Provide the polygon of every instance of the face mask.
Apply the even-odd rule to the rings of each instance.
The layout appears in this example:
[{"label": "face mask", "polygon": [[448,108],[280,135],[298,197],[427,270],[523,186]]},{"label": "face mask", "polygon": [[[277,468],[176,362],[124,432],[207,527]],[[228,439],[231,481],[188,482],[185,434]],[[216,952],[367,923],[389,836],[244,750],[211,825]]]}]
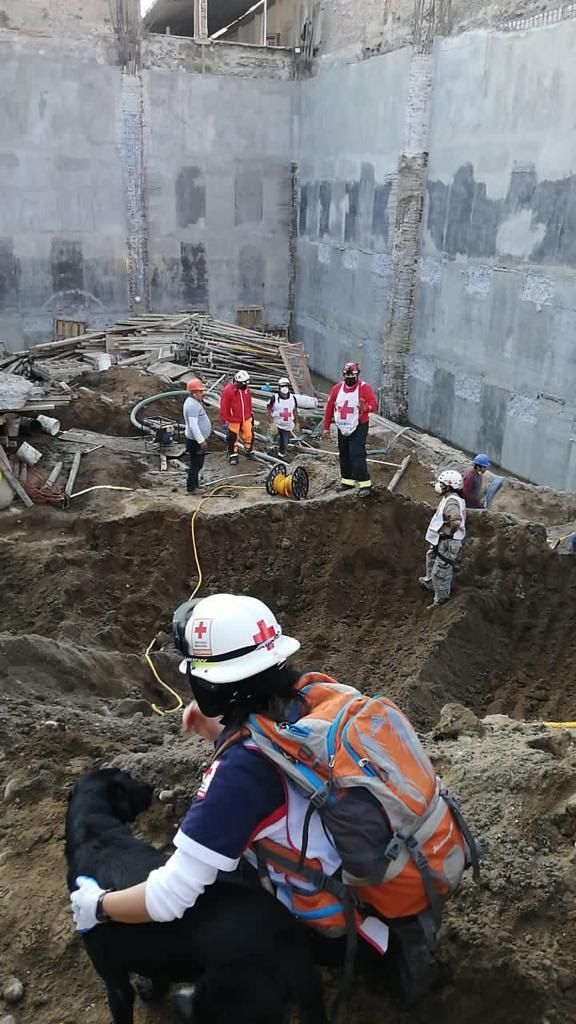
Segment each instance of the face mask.
[{"label": "face mask", "polygon": [[237,385],[240,390],[246,390],[247,388],[247,384],[245,383],[238,383],[238,385]]},{"label": "face mask", "polygon": [[347,386],[354,386],[357,382],[358,378],[355,376],[344,376],[344,381]]},{"label": "face mask", "polygon": [[281,398],[288,398],[290,395],[290,390],[287,388],[280,388],[279,390],[279,394]]}]

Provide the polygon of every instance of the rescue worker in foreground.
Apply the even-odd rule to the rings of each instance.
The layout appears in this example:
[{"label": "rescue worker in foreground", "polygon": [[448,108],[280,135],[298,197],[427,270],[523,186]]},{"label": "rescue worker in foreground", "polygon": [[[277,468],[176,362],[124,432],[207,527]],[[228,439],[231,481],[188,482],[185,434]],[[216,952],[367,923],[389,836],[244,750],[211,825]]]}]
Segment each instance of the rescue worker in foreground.
[{"label": "rescue worker in foreground", "polygon": [[486,501],[482,494],[483,486],[483,477],[486,472],[491,466],[491,462],[488,456],[482,452],[476,455],[472,468],[464,475],[463,486],[463,494],[467,508],[474,509],[482,509],[486,508]]},{"label": "rescue worker in foreground", "polygon": [[466,503],[462,494],[463,486],[463,478],[460,472],[450,470],[440,473],[434,488],[441,498],[435,513],[430,522],[426,535],[428,547],[426,555],[426,575],[419,578],[420,585],[434,592],[434,600],[430,608],[434,609],[445,603],[450,597],[455,563],[459,556],[466,533]]},{"label": "rescue worker in foreground", "polygon": [[[122,891],[105,893],[94,879],[78,879],[79,888],[70,896],[76,928],[86,931],[109,920],[127,924],[171,921],[182,916],[220,872],[235,872],[245,854],[285,906],[321,935],[320,944],[334,949],[333,940],[357,934],[382,954],[390,947],[395,975],[406,977],[413,988],[426,975],[431,963],[428,944],[434,941],[436,925],[431,909],[441,895],[455,891],[467,863],[466,851],[475,847],[452,797],[442,787],[409,722],[392,703],[365,699],[356,691],[318,673],[298,674],[289,663],[301,645],[285,634],[269,607],[252,597],[221,594],[181,605],[174,617],[175,643],[186,656],[180,668],[187,674],[195,700],[183,712],[183,728],[215,743],[215,757],[174,839],[175,853],[142,884]],[[326,809],[347,806],[338,843],[334,823],[329,832],[316,803],[292,779],[314,776],[309,764],[266,747],[265,737],[286,737],[298,752],[305,750],[306,722],[326,730],[335,753],[325,762],[331,778],[358,779],[358,787],[344,800],[326,803]],[[380,803],[367,792],[369,783],[387,794],[389,812],[383,815]],[[349,715],[345,743],[333,739],[344,714]],[[346,877],[345,858],[355,849],[355,878]],[[365,733],[371,745],[369,757],[349,753],[363,747]],[[412,853],[400,833],[409,830]],[[358,726],[360,704],[366,712],[362,727]],[[374,864],[379,865],[379,882],[374,881]],[[384,765],[380,776],[371,766]]]},{"label": "rescue worker in foreground", "polygon": [[254,419],[252,409],[252,398],[249,386],[250,382],[250,376],[246,371],[242,370],[236,373],[234,380],[228,383],[222,391],[220,405],[220,419],[227,429],[227,439],[228,461],[233,465],[238,465],[238,443],[241,439],[247,456],[252,456],[254,441]]},{"label": "rescue worker in foreground", "polygon": [[189,465],[187,481],[187,490],[189,494],[194,493],[199,486],[199,473],[203,467],[208,439],[212,429],[209,417],[203,405],[204,394],[206,386],[199,378],[188,381],[187,388],[189,396],[184,403],[183,412],[185,424],[186,449],[189,456]]},{"label": "rescue worker in foreground", "polygon": [[359,496],[368,497],[372,484],[367,466],[366,447],[369,425],[369,414],[377,410],[377,399],[370,385],[360,380],[360,370],[357,362],[347,362],[343,369],[343,381],[334,385],[330,393],[325,410],[323,425],[325,437],[329,437],[331,422],[336,423],[341,476],[340,489],[345,490],[353,490],[357,485]]},{"label": "rescue worker in foreground", "polygon": [[289,378],[281,378],[278,383],[276,392],[267,404],[267,414],[269,421],[276,426],[278,433],[278,451],[281,456],[286,455],[291,434],[299,429],[298,410],[297,400],[291,389]]}]

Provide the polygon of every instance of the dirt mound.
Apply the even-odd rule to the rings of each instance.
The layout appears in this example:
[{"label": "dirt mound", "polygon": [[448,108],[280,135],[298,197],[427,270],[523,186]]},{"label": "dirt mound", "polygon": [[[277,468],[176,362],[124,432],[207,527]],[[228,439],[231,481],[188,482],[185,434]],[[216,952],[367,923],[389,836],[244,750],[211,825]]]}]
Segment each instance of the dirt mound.
[{"label": "dirt mound", "polygon": [[[560,559],[548,549],[543,528],[521,526],[495,515],[476,521],[466,545],[452,603],[437,611],[428,611],[429,598],[417,585],[423,558],[426,509],[415,503],[381,494],[366,508],[354,500],[323,500],[303,505],[280,503],[218,515],[201,515],[196,530],[204,578],[203,593],[229,591],[255,594],[275,607],[286,629],[302,639],[303,663],[357,684],[369,692],[383,691],[403,703],[422,729],[431,726],[443,704],[456,699],[483,713],[496,710],[520,716],[572,720],[576,709],[576,636],[572,627],[576,580],[571,559]],[[0,573],[10,599],[5,608],[3,628],[111,651],[140,654],[158,631],[169,632],[172,609],[189,594],[196,580],[190,537],[190,519],[181,509],[166,502],[152,511],[103,515],[69,515],[66,520],[39,512],[34,529],[12,524],[0,549]],[[17,564],[11,555],[16,542],[20,555]]]},{"label": "dirt mound", "polygon": [[[101,373],[87,373],[75,383],[75,399],[69,407],[63,408],[59,417],[63,428],[85,429],[118,436],[128,436],[139,433],[130,423],[130,410],[142,399],[179,388],[151,374],[127,367],[117,367]],[[182,399],[168,399],[152,406],[150,411],[155,416],[178,421],[182,419],[181,411],[186,392],[182,388]]]},{"label": "dirt mound", "polygon": [[[167,649],[158,659],[159,672],[170,686],[184,687],[169,638],[172,609],[189,594],[197,579],[191,548],[189,503],[164,494],[152,501],[137,494],[114,506],[66,512],[43,508],[5,517],[0,546],[3,628],[0,638],[0,786],[11,783],[0,832],[0,946],[3,974],[16,973],[28,987],[17,1024],[103,1024],[108,1020],[102,992],[70,927],[64,884],[62,829],[68,787],[85,766],[115,761],[159,787],[182,787],[174,806],[156,804],[141,826],[158,845],[168,844],[210,752],[205,744],[180,739],[178,715],[158,718],[140,698],[172,700],[152,682],[141,653],[159,631]],[[196,526],[205,594],[226,590],[257,595],[276,609],[284,627],[302,640],[301,667],[322,669],[371,693],[382,692],[397,700],[424,732],[433,726],[443,705],[456,700],[482,715],[502,710],[514,716],[568,719],[576,718],[576,635],[572,626],[576,582],[573,559],[559,558],[547,547],[544,530],[493,514],[473,519],[451,603],[437,612],[428,611],[429,596],[418,588],[429,509],[415,502],[381,493],[368,502],[326,496],[302,505],[273,500],[253,508],[222,501],[206,504]],[[576,977],[571,961],[576,931],[572,914],[576,877],[574,869],[576,753],[567,734],[498,719],[487,724],[483,735],[428,736],[429,749],[449,784],[459,793],[473,825],[492,840],[492,852],[481,889],[467,882],[450,906],[439,952],[447,975],[441,989],[413,1019],[432,1024],[536,1024],[569,1022]],[[350,1024],[405,1021],[387,1004],[380,979],[359,976]],[[108,453],[93,453],[87,486],[110,466]],[[168,1019],[142,1010],[140,1021]]]},{"label": "dirt mound", "polygon": [[[443,967],[442,987],[409,1019],[430,1024],[540,1024],[544,1019],[562,1024],[573,1019],[572,1004],[576,980],[572,952],[576,936],[573,907],[576,878],[574,868],[576,753],[569,736],[503,719],[491,719],[484,727],[483,736],[462,734],[450,739],[426,737],[428,749],[448,784],[458,792],[474,829],[489,838],[491,849],[479,888],[467,877],[458,896],[449,904],[438,953]],[[108,1021],[103,988],[95,976],[70,923],[65,892],[62,825],[68,788],[78,773],[91,764],[117,763],[159,787],[182,787],[173,804],[156,803],[137,827],[158,846],[168,845],[210,751],[207,745],[178,738],[175,719],[117,718],[101,700],[89,698],[87,705],[74,707],[51,700],[37,706],[35,715],[18,703],[0,708],[0,727],[8,718],[17,742],[9,761],[0,766],[2,785],[10,781],[20,795],[4,804],[0,852],[3,873],[0,894],[0,948],[4,974],[14,973],[26,983],[26,996],[18,1011],[18,1024],[76,1024],[80,1020],[101,1024]],[[349,1018],[353,1024],[371,1024],[376,1020],[405,1024],[406,1019],[390,1006],[378,980],[359,971]],[[169,1020],[168,1013],[139,1009],[139,1021]]]}]

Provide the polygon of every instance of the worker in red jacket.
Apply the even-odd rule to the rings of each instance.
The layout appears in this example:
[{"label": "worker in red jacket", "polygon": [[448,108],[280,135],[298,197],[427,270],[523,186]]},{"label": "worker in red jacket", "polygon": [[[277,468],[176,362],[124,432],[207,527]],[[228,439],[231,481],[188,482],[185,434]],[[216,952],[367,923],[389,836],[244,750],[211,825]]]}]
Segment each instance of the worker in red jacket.
[{"label": "worker in red jacket", "polygon": [[220,416],[223,423],[227,428],[227,439],[228,459],[231,465],[238,465],[238,440],[242,440],[247,455],[251,456],[253,451],[254,437],[254,422],[252,408],[252,398],[249,386],[251,376],[245,371],[241,370],[235,375],[234,380],[227,384],[222,391],[220,405]]},{"label": "worker in red jacket", "polygon": [[366,446],[369,424],[369,414],[377,410],[377,399],[370,385],[360,380],[360,370],[357,362],[347,362],[343,369],[343,381],[335,385],[330,392],[324,416],[324,435],[329,436],[330,427],[332,422],[336,423],[341,474],[341,489],[345,490],[359,488],[359,496],[368,497],[372,485],[368,470],[366,456]]}]

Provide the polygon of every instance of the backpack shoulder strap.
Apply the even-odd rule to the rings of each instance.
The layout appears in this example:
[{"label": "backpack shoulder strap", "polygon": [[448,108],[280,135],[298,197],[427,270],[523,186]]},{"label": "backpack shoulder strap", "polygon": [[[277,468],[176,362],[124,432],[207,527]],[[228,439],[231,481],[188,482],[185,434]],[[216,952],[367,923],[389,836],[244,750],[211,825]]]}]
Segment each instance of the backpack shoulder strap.
[{"label": "backpack shoulder strap", "polygon": [[250,737],[250,730],[245,727],[237,730],[216,746],[213,755],[213,761],[224,753],[228,749],[234,745],[242,742]]}]

